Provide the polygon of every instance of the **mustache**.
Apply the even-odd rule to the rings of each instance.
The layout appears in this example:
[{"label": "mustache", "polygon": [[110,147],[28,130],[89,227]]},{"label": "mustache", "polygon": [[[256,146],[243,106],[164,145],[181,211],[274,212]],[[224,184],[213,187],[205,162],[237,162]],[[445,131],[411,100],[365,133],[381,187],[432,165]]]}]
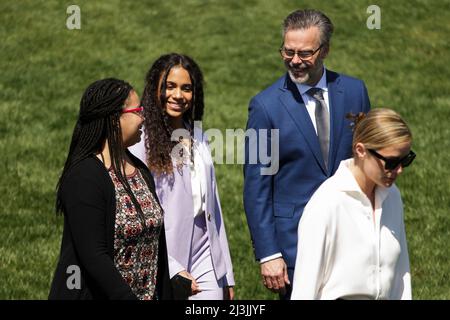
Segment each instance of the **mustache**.
[{"label": "mustache", "polygon": [[307,67],[289,67],[288,70],[293,73],[304,72],[308,72],[309,68]]},{"label": "mustache", "polygon": [[300,71],[309,69],[310,67],[310,66],[303,64],[294,64],[296,65],[289,64],[288,66],[290,70],[296,71]]},{"label": "mustache", "polygon": [[301,71],[309,69],[309,67],[304,67],[290,66],[290,69],[294,71]]}]

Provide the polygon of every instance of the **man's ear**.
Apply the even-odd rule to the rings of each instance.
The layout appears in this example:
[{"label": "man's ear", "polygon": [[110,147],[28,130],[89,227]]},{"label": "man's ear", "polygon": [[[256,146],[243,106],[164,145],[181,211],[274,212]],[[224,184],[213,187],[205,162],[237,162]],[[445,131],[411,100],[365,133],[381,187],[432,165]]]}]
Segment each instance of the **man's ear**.
[{"label": "man's ear", "polygon": [[329,52],[329,45],[324,45],[320,51],[320,55],[321,59],[325,59],[327,56]]}]

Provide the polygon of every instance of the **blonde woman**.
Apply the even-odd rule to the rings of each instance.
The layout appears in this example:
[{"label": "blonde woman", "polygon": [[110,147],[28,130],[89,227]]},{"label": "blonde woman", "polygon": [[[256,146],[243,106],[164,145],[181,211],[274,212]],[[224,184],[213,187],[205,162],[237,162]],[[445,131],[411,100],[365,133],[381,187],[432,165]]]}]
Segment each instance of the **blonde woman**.
[{"label": "blonde woman", "polygon": [[374,109],[365,115],[361,114],[354,117],[353,158],[342,161],[335,175],[322,184],[306,206],[298,228],[298,243],[293,285],[292,299],[411,299],[411,286],[409,262],[403,215],[403,205],[400,193],[394,182],[403,169],[411,164],[416,155],[411,149],[412,135],[407,125],[397,113],[388,109]]}]

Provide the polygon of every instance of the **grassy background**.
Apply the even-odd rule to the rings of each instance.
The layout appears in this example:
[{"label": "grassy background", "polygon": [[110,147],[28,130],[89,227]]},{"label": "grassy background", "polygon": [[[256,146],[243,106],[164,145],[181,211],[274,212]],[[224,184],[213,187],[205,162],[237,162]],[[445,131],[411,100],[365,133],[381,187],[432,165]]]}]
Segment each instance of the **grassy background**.
[{"label": "grassy background", "polygon": [[[195,0],[173,1],[62,1],[2,0],[0,4],[0,152],[1,156],[0,213],[0,299],[46,299],[58,256],[62,227],[61,219],[55,218],[53,211],[55,185],[66,156],[82,93],[88,84],[103,77],[112,76],[128,80],[141,94],[144,75],[154,60],[161,54],[174,51],[189,54],[200,64],[206,79],[206,112],[203,128],[244,128],[247,116],[247,105],[250,98],[278,78],[285,71],[277,50],[281,42],[280,25],[285,15],[298,8],[313,7],[323,10],[332,19],[336,28],[331,51],[326,63],[328,68],[365,79],[373,106],[388,106],[400,112],[409,123],[414,134],[414,149],[419,157],[398,181],[405,203],[406,225],[412,270],[413,296],[417,299],[450,299],[449,221],[450,191],[449,169],[450,128],[449,66],[450,2],[422,0],[376,1],[381,10],[381,30],[370,30],[366,28],[367,8],[373,1],[255,1],[207,1]],[[240,165],[216,165],[217,174],[236,277],[236,298],[241,299],[277,299],[275,295],[264,289],[260,283],[259,268],[254,259],[242,204],[242,169]],[[67,30],[66,25],[66,7],[75,3],[81,7],[81,30]]]}]

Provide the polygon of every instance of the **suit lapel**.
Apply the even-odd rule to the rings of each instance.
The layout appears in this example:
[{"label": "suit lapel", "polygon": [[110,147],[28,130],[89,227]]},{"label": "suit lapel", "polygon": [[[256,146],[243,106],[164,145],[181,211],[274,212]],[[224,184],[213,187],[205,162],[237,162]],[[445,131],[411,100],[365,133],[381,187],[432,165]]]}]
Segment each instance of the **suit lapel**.
[{"label": "suit lapel", "polygon": [[284,88],[282,88],[283,92],[279,97],[281,102],[294,121],[299,131],[303,134],[308,145],[317,161],[325,174],[326,170],[321,152],[319,141],[307,110],[300,93],[299,92],[297,87],[287,74]]},{"label": "suit lapel", "polygon": [[340,84],[339,76],[337,73],[327,70],[327,83],[329,94],[330,123],[330,147],[328,163],[330,164],[329,171],[330,173],[334,171],[335,162],[337,150],[339,146],[340,141],[345,110],[343,100],[344,97],[343,90]]}]

